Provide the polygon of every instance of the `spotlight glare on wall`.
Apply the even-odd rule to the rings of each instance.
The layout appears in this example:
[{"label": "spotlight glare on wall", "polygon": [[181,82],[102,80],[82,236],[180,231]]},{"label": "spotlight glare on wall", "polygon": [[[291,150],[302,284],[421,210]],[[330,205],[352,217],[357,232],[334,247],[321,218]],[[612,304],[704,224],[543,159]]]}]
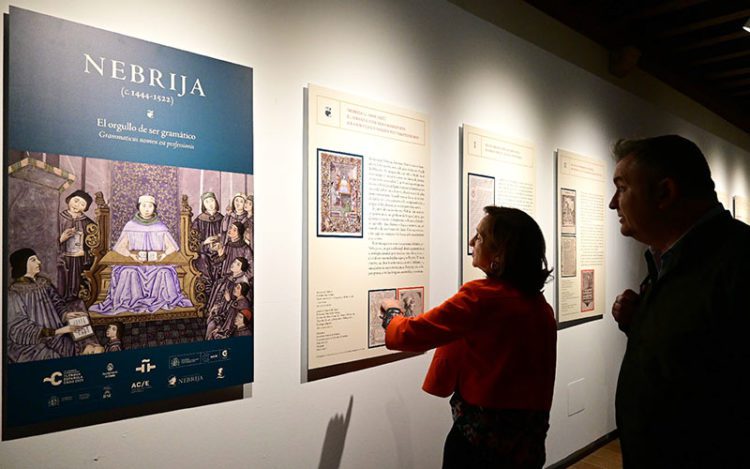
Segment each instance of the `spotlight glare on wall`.
[{"label": "spotlight glare on wall", "polygon": [[746,32],[750,33],[750,17],[744,25],[743,28]]}]

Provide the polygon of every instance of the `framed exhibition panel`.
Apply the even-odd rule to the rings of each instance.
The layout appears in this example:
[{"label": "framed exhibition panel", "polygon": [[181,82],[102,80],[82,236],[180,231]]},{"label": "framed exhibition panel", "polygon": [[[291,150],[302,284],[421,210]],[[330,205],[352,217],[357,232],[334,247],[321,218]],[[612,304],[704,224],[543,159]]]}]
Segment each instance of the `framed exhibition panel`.
[{"label": "framed exhibition panel", "polygon": [[557,277],[557,315],[558,327],[564,328],[603,317],[605,297],[605,213],[608,202],[606,191],[606,166],[604,162],[559,149],[557,155],[556,210],[557,228]]},{"label": "framed exhibition panel", "polygon": [[729,209],[733,211],[734,218],[743,222],[750,225],[750,199],[746,197],[740,196],[733,196],[733,209]]},{"label": "framed exhibition panel", "polygon": [[253,69],[12,7],[8,19],[7,104],[4,212],[4,286],[3,435],[13,437],[14,431],[36,425],[240,385],[253,381]]},{"label": "framed exhibition panel", "polygon": [[381,301],[386,298],[400,300],[403,309],[419,314],[428,303],[429,249],[429,180],[430,162],[428,118],[422,114],[310,84],[307,92],[307,177],[306,290],[304,322],[307,341],[305,365],[307,380],[313,380],[371,366],[405,356],[388,351],[384,345],[384,333],[379,315]]}]

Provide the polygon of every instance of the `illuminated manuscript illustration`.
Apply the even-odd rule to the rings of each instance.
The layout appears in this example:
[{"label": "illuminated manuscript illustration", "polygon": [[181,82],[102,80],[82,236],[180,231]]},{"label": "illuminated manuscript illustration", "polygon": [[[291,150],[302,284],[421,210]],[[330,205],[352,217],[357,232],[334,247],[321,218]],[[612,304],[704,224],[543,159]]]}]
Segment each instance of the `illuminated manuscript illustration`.
[{"label": "illuminated manuscript illustration", "polygon": [[380,305],[383,299],[397,299],[397,293],[396,289],[386,289],[384,290],[372,290],[368,292],[368,303],[369,317],[368,338],[369,336],[368,347],[374,347],[383,346],[385,343],[385,331],[382,326],[382,320],[379,316],[380,312]]},{"label": "illuminated manuscript illustration", "polygon": [[379,316],[380,312],[380,305],[383,299],[395,299],[399,301],[401,309],[405,317],[413,317],[418,315],[424,313],[424,287],[411,287],[407,288],[376,290],[372,290],[368,292],[369,325],[368,332],[369,339],[368,346],[371,348],[385,345],[385,332],[382,326],[382,320]]},{"label": "illuminated manuscript illustration", "polygon": [[318,191],[320,203],[318,236],[341,236],[362,237],[362,156],[352,155],[322,150],[318,150],[319,187]]},{"label": "illuminated manuscript illustration", "polygon": [[575,234],[576,230],[576,190],[561,188],[561,210],[560,214],[561,218],[561,231],[565,234]]},{"label": "illuminated manuscript illustration", "polygon": [[413,287],[411,288],[399,288],[397,292],[399,301],[400,301],[402,310],[405,316],[410,317],[416,316],[424,312],[424,287]]}]

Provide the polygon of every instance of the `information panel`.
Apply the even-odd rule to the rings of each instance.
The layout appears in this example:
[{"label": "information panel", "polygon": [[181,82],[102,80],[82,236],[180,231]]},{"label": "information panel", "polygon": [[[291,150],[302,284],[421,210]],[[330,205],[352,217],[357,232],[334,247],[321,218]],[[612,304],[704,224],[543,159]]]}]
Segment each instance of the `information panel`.
[{"label": "information panel", "polygon": [[[381,301],[386,298],[398,299],[407,315],[419,315],[428,306],[429,248],[429,138],[427,117],[421,114],[371,101],[314,85],[309,85],[307,127],[308,134],[307,199],[308,226],[307,284],[308,380],[375,364],[370,359],[392,354],[384,346],[384,332],[378,314]],[[336,365],[351,364],[347,369]]]},{"label": "information panel", "polygon": [[19,429],[51,423],[72,417],[239,385],[253,380],[253,184],[252,69],[16,8],[11,8],[8,21],[7,104],[4,212],[3,359],[3,438],[12,437]]},{"label": "information panel", "polygon": [[605,296],[605,211],[608,202],[606,192],[606,166],[604,162],[558,149],[557,154],[557,185],[556,190],[557,228],[557,319],[560,327],[572,326],[586,321],[603,317]]},{"label": "information panel", "polygon": [[733,210],[734,218],[743,222],[750,225],[750,201],[747,197],[739,196],[733,196]]},{"label": "information panel", "polygon": [[490,205],[506,206],[520,209],[534,217],[536,205],[535,162],[535,150],[533,144],[506,138],[478,128],[464,124],[463,128],[461,217],[462,235],[461,239],[462,283],[484,277],[484,272],[472,266],[472,258],[473,250],[469,243],[476,232],[477,225],[484,215],[484,207]]}]

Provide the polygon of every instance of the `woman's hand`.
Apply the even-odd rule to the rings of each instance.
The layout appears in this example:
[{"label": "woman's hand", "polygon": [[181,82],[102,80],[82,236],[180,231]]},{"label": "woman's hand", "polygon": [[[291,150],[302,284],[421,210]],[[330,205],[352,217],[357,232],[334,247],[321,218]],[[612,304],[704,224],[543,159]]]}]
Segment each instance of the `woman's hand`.
[{"label": "woman's hand", "polygon": [[382,319],[384,314],[388,309],[393,308],[401,310],[400,303],[398,300],[389,298],[381,300],[379,317]]},{"label": "woman's hand", "polygon": [[[382,325],[384,329],[388,326],[393,316],[397,314],[402,316],[403,312],[400,307],[400,303],[398,300],[386,298],[386,299],[381,300],[380,309],[378,316],[382,321]],[[396,313],[392,310],[396,310],[399,312]],[[391,312],[389,313],[389,309]]]}]

